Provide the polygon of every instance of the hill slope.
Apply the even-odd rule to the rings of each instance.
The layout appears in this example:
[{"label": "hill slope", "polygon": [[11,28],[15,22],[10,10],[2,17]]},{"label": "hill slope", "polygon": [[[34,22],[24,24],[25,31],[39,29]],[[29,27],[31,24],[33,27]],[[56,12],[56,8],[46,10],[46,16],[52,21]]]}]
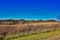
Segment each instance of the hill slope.
[{"label": "hill slope", "polygon": [[12,36],[9,38],[5,37],[9,40],[60,40],[60,30],[55,31],[45,32],[34,34],[21,37],[17,37],[20,35],[16,35],[16,37],[14,39]]}]

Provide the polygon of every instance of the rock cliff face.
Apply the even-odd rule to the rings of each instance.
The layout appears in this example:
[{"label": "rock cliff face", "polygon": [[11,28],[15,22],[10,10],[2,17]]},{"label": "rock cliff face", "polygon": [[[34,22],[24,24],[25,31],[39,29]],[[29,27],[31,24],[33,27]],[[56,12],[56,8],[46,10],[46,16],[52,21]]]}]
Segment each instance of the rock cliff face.
[{"label": "rock cliff face", "polygon": [[9,35],[22,34],[27,33],[25,34],[30,34],[34,33],[43,32],[47,31],[47,32],[52,30],[56,30],[60,29],[60,23],[58,22],[42,22],[38,23],[28,23],[22,24],[10,25],[0,25],[0,36],[4,36],[5,34]]}]

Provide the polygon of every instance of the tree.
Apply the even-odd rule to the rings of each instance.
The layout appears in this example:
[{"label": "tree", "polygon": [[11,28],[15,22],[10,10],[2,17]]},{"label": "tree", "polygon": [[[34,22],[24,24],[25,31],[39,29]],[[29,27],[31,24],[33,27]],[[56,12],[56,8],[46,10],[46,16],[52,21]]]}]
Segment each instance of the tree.
[{"label": "tree", "polygon": [[35,22],[43,22],[43,20],[38,20]]},{"label": "tree", "polygon": [[34,20],[27,20],[28,23],[34,23],[36,21]]},{"label": "tree", "polygon": [[45,20],[45,22],[56,22],[56,20]]}]

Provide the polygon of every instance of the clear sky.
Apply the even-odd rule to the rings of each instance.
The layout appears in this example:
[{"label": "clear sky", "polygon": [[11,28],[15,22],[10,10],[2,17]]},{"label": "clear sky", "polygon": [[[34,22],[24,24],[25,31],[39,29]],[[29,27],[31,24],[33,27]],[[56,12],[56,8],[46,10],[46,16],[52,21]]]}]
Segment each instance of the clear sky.
[{"label": "clear sky", "polygon": [[7,18],[5,19],[11,18],[9,19],[14,18],[19,19],[17,18],[22,19],[20,18],[27,19],[56,19],[57,15],[59,15],[60,13],[60,0],[0,0],[0,19],[2,19]]}]

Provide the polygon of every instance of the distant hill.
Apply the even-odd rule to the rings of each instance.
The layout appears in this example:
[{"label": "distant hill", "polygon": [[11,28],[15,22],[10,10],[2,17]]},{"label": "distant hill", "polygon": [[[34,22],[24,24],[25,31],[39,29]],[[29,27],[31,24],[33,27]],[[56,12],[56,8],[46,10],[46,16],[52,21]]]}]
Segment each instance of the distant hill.
[{"label": "distant hill", "polygon": [[12,25],[21,24],[30,23],[34,23],[45,22],[58,22],[55,20],[26,20],[22,19],[18,20],[10,19],[8,20],[0,20],[0,25]]}]

